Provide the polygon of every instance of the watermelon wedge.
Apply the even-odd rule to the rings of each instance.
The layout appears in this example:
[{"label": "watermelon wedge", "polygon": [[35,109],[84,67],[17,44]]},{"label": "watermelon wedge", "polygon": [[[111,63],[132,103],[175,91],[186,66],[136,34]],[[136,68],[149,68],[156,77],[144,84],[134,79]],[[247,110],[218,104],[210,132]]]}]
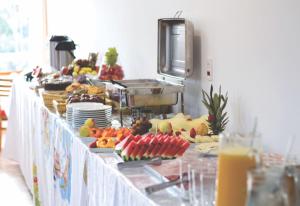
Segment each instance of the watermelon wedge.
[{"label": "watermelon wedge", "polygon": [[149,145],[148,149],[147,150],[144,155],[145,158],[149,158],[151,153],[152,153],[152,151],[155,147],[158,142],[158,138],[154,137],[153,137],[150,142]]},{"label": "watermelon wedge", "polygon": [[153,149],[149,156],[151,158],[156,157],[158,152],[159,152],[160,149],[163,144],[164,138],[167,138],[165,137],[167,136],[163,135],[159,137],[157,143]]},{"label": "watermelon wedge", "polygon": [[162,155],[163,158],[169,158],[172,150],[174,150],[174,147],[176,147],[176,144],[175,143],[177,142],[175,138],[170,137],[170,141],[167,146],[167,147]]},{"label": "watermelon wedge", "polygon": [[121,154],[121,153],[127,146],[131,141],[133,141],[134,136],[132,135],[130,135],[128,136],[119,143],[116,145],[115,150],[117,153],[117,154]]},{"label": "watermelon wedge", "polygon": [[137,142],[143,137],[141,135],[137,135],[135,136],[134,137],[134,141]]},{"label": "watermelon wedge", "polygon": [[133,151],[134,151],[137,146],[137,143],[135,141],[131,141],[128,145],[121,153],[121,157],[122,157],[124,161],[129,161],[130,156]]},{"label": "watermelon wedge", "polygon": [[168,136],[169,137],[165,138],[161,147],[157,154],[157,156],[161,156],[163,153],[164,155],[164,153],[168,147],[170,142],[171,142],[172,139]]},{"label": "watermelon wedge", "polygon": [[176,154],[180,149],[182,145],[182,144],[186,141],[182,139],[177,137],[173,137],[175,138],[174,146],[170,152],[168,157],[170,158],[174,158]]},{"label": "watermelon wedge", "polygon": [[190,144],[188,143],[190,142],[185,141],[182,145],[180,149],[178,151],[175,156],[178,157],[182,156],[184,153],[188,148]]},{"label": "watermelon wedge", "polygon": [[135,159],[140,160],[141,160],[143,156],[147,150],[149,146],[150,140],[151,142],[151,137],[146,137],[146,138],[142,140],[141,147],[141,148],[137,155],[136,155]]},{"label": "watermelon wedge", "polygon": [[154,136],[154,134],[150,133],[148,133],[144,135],[143,138],[144,139],[150,138],[151,140]]},{"label": "watermelon wedge", "polygon": [[143,141],[141,138],[137,143],[136,141],[136,146],[133,151],[130,155],[130,160],[135,160],[136,157],[142,147]]}]

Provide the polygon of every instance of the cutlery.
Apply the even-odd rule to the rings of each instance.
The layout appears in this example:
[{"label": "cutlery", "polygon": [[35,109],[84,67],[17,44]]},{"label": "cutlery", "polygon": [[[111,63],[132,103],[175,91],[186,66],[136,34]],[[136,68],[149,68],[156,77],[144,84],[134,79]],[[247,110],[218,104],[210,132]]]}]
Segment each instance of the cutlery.
[{"label": "cutlery", "polygon": [[146,187],[145,190],[146,194],[150,195],[151,194],[158,191],[162,190],[175,185],[181,184],[187,182],[189,182],[189,179],[187,175],[183,176],[181,180],[178,176],[178,179],[172,181],[166,182],[161,183]]}]

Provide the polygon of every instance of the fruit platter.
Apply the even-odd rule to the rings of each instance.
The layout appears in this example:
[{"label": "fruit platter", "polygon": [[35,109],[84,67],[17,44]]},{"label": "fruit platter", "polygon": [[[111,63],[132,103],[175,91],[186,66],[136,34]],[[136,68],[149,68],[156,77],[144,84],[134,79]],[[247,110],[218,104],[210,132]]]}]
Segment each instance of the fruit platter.
[{"label": "fruit platter", "polygon": [[130,128],[123,127],[119,128],[107,127],[109,128],[96,128],[93,119],[87,119],[84,125],[79,128],[80,138],[85,138],[90,137],[95,138],[94,141],[89,143],[88,146],[93,149],[98,147],[98,150],[110,148],[110,152],[115,151],[124,161],[145,160],[154,158],[171,159],[182,156],[191,144],[197,144],[193,146],[194,150],[201,152],[209,152],[213,150],[216,151],[218,147],[219,136],[212,133],[207,114],[194,119],[189,116],[182,113],[178,113],[174,117],[167,119],[148,119],[145,117],[134,118]]},{"label": "fruit platter", "polygon": [[136,130],[122,127],[117,129],[112,127],[106,128],[96,128],[93,119],[87,119],[84,124],[80,127],[79,132],[80,138],[84,139],[87,138],[94,138],[94,141],[93,141],[87,145],[92,149],[99,148],[97,151],[102,152],[109,147],[111,153],[113,150],[121,156],[124,161],[151,159],[157,157],[165,159],[171,159],[182,156],[189,147],[190,143],[184,139],[179,136],[160,133],[155,134],[151,133],[147,133],[143,135],[134,135],[132,132]]}]

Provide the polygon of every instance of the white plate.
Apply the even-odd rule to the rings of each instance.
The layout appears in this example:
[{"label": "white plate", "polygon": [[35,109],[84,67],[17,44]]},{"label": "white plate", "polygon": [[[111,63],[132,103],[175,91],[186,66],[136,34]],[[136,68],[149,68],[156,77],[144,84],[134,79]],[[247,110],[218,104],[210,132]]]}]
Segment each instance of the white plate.
[{"label": "white plate", "polygon": [[72,111],[75,112],[87,113],[91,113],[96,111],[97,112],[107,112],[109,111],[110,113],[111,109],[112,108],[108,108],[111,106],[107,106],[106,108],[106,105],[104,106],[97,107],[97,109],[92,109],[94,110],[90,109],[86,110],[86,109],[77,108],[73,108]]},{"label": "white plate", "polygon": [[[107,121],[111,120],[111,118],[94,119],[93,117],[93,120],[97,122],[98,120],[98,122]],[[74,121],[85,121],[90,118],[73,118]]]},{"label": "white plate", "polygon": [[86,102],[81,102],[79,103],[69,104],[68,108],[72,108],[70,109],[74,111],[80,110],[78,111],[94,111],[103,110],[111,108],[111,106],[107,105],[103,105],[102,103]]},{"label": "white plate", "polygon": [[94,115],[96,116],[90,115],[74,115],[73,118],[80,119],[92,118],[95,119],[101,119],[106,118],[104,119],[109,118],[112,116],[110,115]]},{"label": "white plate", "polygon": [[[100,127],[102,128],[105,127],[103,128],[110,126],[110,124],[101,124],[97,125],[96,123],[96,127]],[[82,124],[71,124],[78,128],[79,128],[84,125]]]},{"label": "white plate", "polygon": [[111,113],[111,110],[107,109],[105,110],[88,110],[90,111],[84,110],[75,110],[71,111],[74,113],[87,114],[92,114],[97,113],[102,114]]},{"label": "white plate", "polygon": [[89,118],[98,119],[104,119],[111,118],[111,115],[102,115],[104,116],[100,115],[102,116],[97,115],[97,116],[88,115],[82,116],[76,115],[72,117],[75,119],[85,119]]},{"label": "white plate", "polygon": [[[109,122],[113,119],[111,118],[104,118],[100,119],[94,119],[95,122],[105,122],[109,121]],[[78,117],[76,120],[76,118],[72,120],[79,122],[85,121],[89,118],[82,118],[78,119]]]},{"label": "white plate", "polygon": [[[96,123],[96,126],[105,126],[111,123],[108,122],[106,123]],[[79,126],[77,125],[81,126],[85,124],[84,123],[75,123],[73,124]]]},{"label": "white plate", "polygon": [[98,104],[99,103],[94,104],[90,103],[85,103],[87,104],[80,104],[73,106],[73,112],[80,111],[82,112],[87,111],[91,111],[89,112],[95,111],[95,112],[103,110],[108,110],[112,108],[112,107],[108,105]]},{"label": "white plate", "polygon": [[70,103],[66,105],[67,110],[69,108],[73,109],[71,108],[76,107],[80,107],[80,105],[84,105],[88,104],[93,105],[91,104],[98,105],[103,105],[103,103],[97,102],[73,102],[75,103]]},{"label": "white plate", "polygon": [[92,118],[92,116],[94,120],[97,119],[102,120],[100,119],[104,119],[111,118],[111,115],[109,115],[103,116],[105,115],[101,116],[97,115],[97,116],[88,115],[82,116],[76,115],[72,117],[75,119],[83,119]]},{"label": "white plate", "polygon": [[84,113],[74,113],[73,116],[92,116],[96,117],[101,116],[111,116],[111,113],[88,113],[90,114]]},{"label": "white plate", "polygon": [[98,139],[94,137],[79,137],[82,142],[88,145],[96,141]]},{"label": "white plate", "polygon": [[109,115],[109,116],[113,113],[109,112],[103,113],[99,112],[87,113],[74,112],[73,114],[69,114],[69,115],[78,116],[97,116],[95,117],[100,116],[105,116]]},{"label": "white plate", "polygon": [[[94,120],[94,122],[98,123],[102,123],[111,122],[111,118],[107,118],[107,119],[98,120]],[[74,122],[84,122],[87,120],[85,119],[73,119]]]}]

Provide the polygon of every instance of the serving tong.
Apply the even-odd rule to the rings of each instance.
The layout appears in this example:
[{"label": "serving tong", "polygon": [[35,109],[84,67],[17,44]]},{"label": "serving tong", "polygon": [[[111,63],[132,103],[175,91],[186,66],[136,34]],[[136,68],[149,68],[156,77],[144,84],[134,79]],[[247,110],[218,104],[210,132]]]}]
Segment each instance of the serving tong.
[{"label": "serving tong", "polygon": [[157,184],[146,187],[145,190],[146,194],[149,195],[155,192],[168,188],[173,186],[182,184],[188,182],[189,182],[189,177],[186,173],[186,175],[182,175],[182,178],[179,177],[174,180],[172,180],[170,181]]}]

